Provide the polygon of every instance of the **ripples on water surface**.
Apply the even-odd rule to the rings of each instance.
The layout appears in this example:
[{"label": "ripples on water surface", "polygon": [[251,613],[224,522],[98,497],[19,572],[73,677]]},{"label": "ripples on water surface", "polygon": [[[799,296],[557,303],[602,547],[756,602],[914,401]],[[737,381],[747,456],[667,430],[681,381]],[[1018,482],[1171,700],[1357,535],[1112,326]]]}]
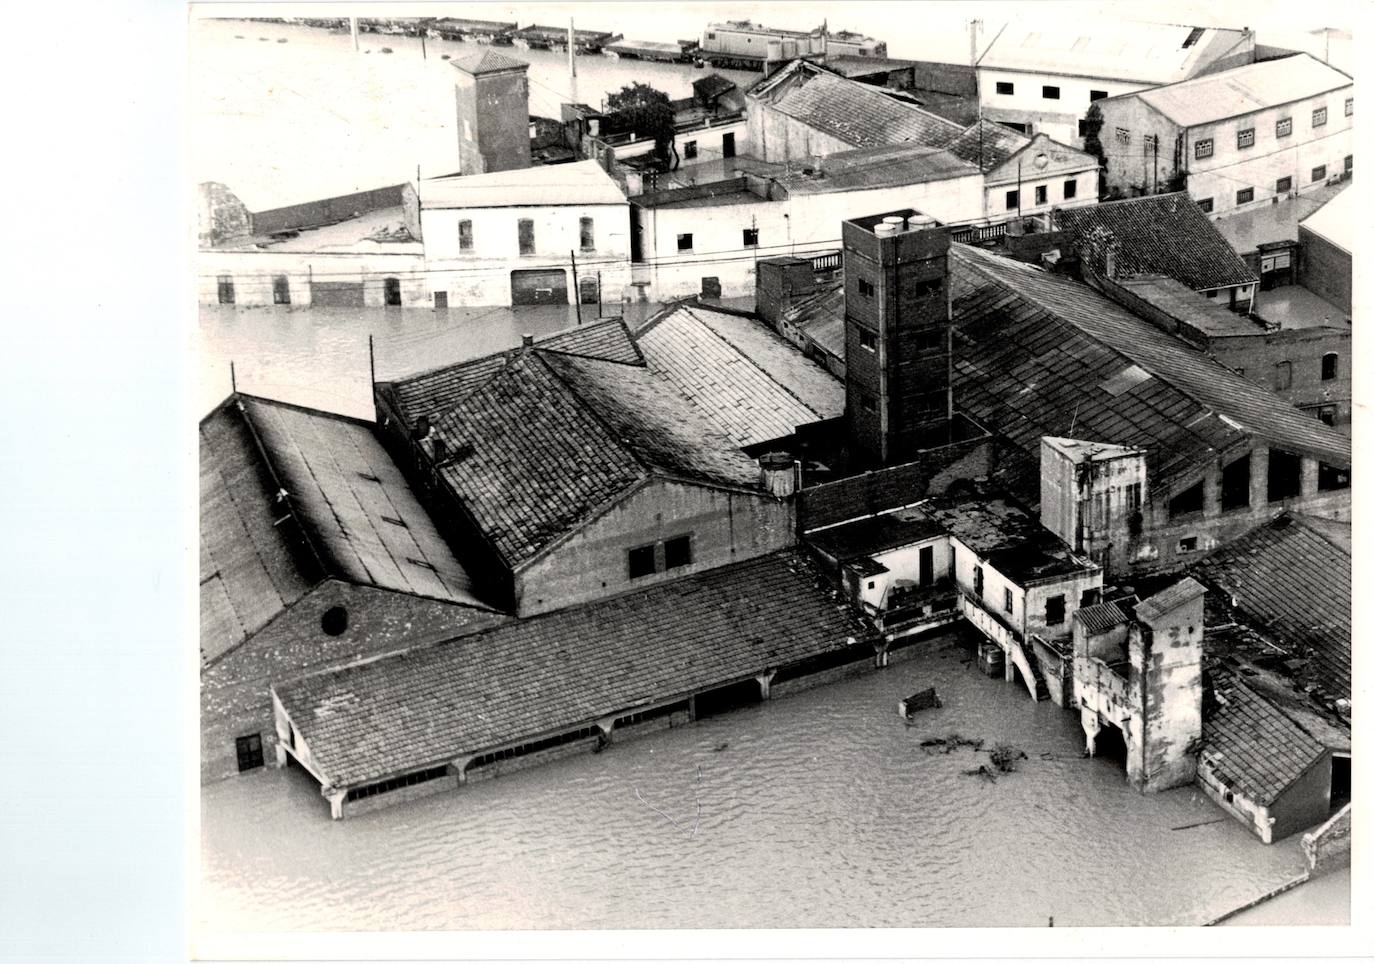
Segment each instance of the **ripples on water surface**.
[{"label": "ripples on water surface", "polygon": [[[1081,759],[1082,738],[1074,716],[1013,686],[979,676],[958,647],[879,672],[641,739],[346,821],[332,823],[315,784],[300,770],[267,770],[203,790],[204,925],[219,930],[891,926],[1044,926],[1052,914],[1057,925],[1198,924],[1260,895],[1304,869],[1297,836],[1266,848],[1231,819],[1179,832],[1169,828],[1221,817],[1223,813],[1192,787],[1144,797],[1127,786],[1119,762]],[[1030,758],[994,784],[962,774],[986,754],[925,755],[918,742],[950,731],[1023,746]],[[899,698],[933,683],[946,703],[908,728],[895,713]]]}]

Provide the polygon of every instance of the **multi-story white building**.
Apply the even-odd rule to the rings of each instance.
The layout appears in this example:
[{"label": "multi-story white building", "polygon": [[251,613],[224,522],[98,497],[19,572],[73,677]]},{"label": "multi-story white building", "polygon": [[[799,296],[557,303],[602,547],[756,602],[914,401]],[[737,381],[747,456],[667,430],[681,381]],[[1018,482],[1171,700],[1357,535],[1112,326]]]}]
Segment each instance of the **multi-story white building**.
[{"label": "multi-story white building", "polygon": [[1098,19],[1089,23],[1021,22],[1006,25],[977,61],[978,90],[983,116],[1030,134],[1043,133],[1059,142],[1081,148],[1083,143],[1080,122],[1093,102],[1113,96],[1189,79],[1221,65],[1251,63],[1254,58],[1254,35],[1248,31],[1133,22],[1110,24]]},{"label": "multi-story white building", "polygon": [[628,201],[614,180],[593,160],[578,163],[503,171],[487,175],[448,177],[422,182],[420,220],[425,236],[426,271],[435,306],[570,304],[573,296],[585,303],[621,300],[630,279],[630,222]]},{"label": "multi-story white building", "polygon": [[1350,76],[1304,53],[1282,59],[1258,63],[1146,91],[1109,98],[1101,102],[1104,124],[1100,137],[1108,155],[1107,186],[1127,195],[1163,190],[1176,175],[1185,177],[1188,192],[1205,211],[1221,213],[1270,203],[1273,199],[1307,191],[1349,174],[1353,168],[1353,82]]}]

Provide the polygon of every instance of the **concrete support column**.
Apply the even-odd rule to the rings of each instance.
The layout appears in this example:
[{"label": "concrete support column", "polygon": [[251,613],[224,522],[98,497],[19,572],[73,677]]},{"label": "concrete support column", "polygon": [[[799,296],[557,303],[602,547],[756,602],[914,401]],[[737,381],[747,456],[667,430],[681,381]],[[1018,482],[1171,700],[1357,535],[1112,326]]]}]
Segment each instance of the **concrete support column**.
[{"label": "concrete support column", "polygon": [[1202,482],[1203,492],[1203,511],[1204,517],[1209,518],[1215,517],[1221,513],[1221,468],[1219,462],[1215,461],[1207,465]]},{"label": "concrete support column", "polygon": [[601,732],[602,744],[604,745],[611,744],[615,718],[611,716],[600,718],[596,723]]},{"label": "concrete support column", "polygon": [[1085,734],[1087,752],[1090,757],[1095,756],[1095,740],[1102,727],[1095,711],[1090,711],[1085,709],[1080,711],[1080,721]]},{"label": "concrete support column", "polygon": [[1316,494],[1318,490],[1318,480],[1319,464],[1317,459],[1307,456],[1302,456],[1300,463],[1300,495],[1305,498]]},{"label": "concrete support column", "polygon": [[770,670],[755,677],[760,687],[760,692],[761,700],[765,701],[770,699],[771,680],[776,676],[776,670]]},{"label": "concrete support column", "polygon": [[885,647],[875,653],[875,668],[887,668],[890,664],[890,654],[887,648]]},{"label": "concrete support column", "polygon": [[288,762],[287,751],[285,745],[279,737],[275,747],[276,764],[277,768],[283,768],[287,766]]},{"label": "concrete support column", "polygon": [[472,755],[468,755],[451,760],[449,765],[452,769],[460,786],[465,784],[467,780],[467,776],[466,769],[474,757]]},{"label": "concrete support column", "polygon": [[1004,650],[1004,681],[1009,683],[1014,681],[1015,677],[1015,671],[1010,646]]},{"label": "concrete support column", "polygon": [[1269,450],[1267,446],[1256,445],[1251,451],[1250,460],[1250,506],[1252,510],[1260,509],[1267,504],[1268,496],[1268,476]]},{"label": "concrete support column", "polygon": [[343,818],[343,806],[347,793],[345,789],[326,788],[322,788],[321,793],[329,801],[331,818],[335,820],[339,820]]}]

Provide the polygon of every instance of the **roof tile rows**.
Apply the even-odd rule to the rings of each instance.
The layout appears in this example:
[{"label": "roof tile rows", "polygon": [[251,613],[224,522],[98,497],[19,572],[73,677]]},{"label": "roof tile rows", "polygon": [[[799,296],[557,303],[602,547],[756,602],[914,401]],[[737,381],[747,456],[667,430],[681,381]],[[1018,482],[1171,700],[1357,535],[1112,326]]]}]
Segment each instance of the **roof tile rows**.
[{"label": "roof tile rows", "polygon": [[978,61],[978,67],[1161,84],[1182,80],[1244,40],[1240,31],[1194,28],[1183,25],[1136,22],[1109,23],[1099,18],[1078,22],[1068,19],[1059,24],[1039,17],[1009,24],[994,38]]},{"label": "roof tile rows", "polygon": [[585,606],[523,620],[426,649],[311,677],[275,689],[329,784],[355,785],[447,761],[515,740],[559,731],[672,694],[684,696],[710,686],[741,679],[867,638],[867,633],[814,567],[798,551],[785,551]]},{"label": "roof tile rows", "polygon": [[1311,659],[1316,681],[1333,697],[1351,698],[1351,555],[1298,517],[1283,515],[1213,553],[1195,567],[1199,575],[1235,599],[1237,608],[1263,632],[1294,652]]},{"label": "roof tile rows", "polygon": [[1215,122],[1314,97],[1327,92],[1351,87],[1354,83],[1350,76],[1306,53],[1300,53],[1295,56],[1255,63],[1127,95],[1137,97],[1178,125],[1187,127]]},{"label": "roof tile rows", "polygon": [[1325,748],[1273,705],[1226,673],[1214,672],[1213,677],[1219,707],[1204,720],[1202,760],[1210,764],[1216,776],[1235,791],[1263,806],[1271,805],[1293,783],[1324,756]]},{"label": "roof tile rows", "polygon": [[1096,226],[1111,232],[1121,244],[1115,259],[1118,275],[1165,275],[1197,291],[1250,284],[1257,280],[1250,269],[1186,192],[1176,192],[1064,209],[1057,212],[1058,225],[1067,232],[1071,246]]},{"label": "roof tile rows", "polygon": [[901,102],[883,93],[880,89],[825,72],[817,72],[810,80],[786,92],[772,105],[780,112],[857,148],[913,142],[926,147],[944,148],[960,133],[960,126],[911,104]]}]

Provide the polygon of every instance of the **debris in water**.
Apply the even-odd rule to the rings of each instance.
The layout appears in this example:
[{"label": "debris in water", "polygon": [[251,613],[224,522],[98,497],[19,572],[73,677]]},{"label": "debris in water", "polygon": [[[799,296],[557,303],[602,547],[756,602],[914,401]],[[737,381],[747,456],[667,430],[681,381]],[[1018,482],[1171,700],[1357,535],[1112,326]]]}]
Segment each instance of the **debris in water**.
[{"label": "debris in water", "polygon": [[277,38],[276,43],[283,44],[288,42],[288,38]]},{"label": "debris in water", "polygon": [[385,47],[380,48],[380,53],[385,54],[390,54],[393,52],[392,48]]},{"label": "debris in water", "polygon": [[997,779],[996,775],[985,765],[981,765],[973,769],[963,771],[963,775],[972,776],[983,776],[988,782],[995,783]]},{"label": "debris in water", "polygon": [[[701,801],[700,794],[701,772],[699,764],[696,768],[696,784],[695,788],[696,806],[696,817],[689,836],[695,836],[699,828],[701,819]],[[645,800],[636,786],[635,791],[637,799],[671,823],[679,830],[683,829],[680,823],[669,814]]]},{"label": "debris in water", "polygon": [[721,752],[729,747],[728,741],[721,741],[714,746],[713,749],[714,752]]},{"label": "debris in water", "polygon": [[1019,748],[1008,744],[999,743],[990,750],[990,761],[999,772],[1010,773],[1016,770],[1017,760],[1028,759],[1025,752]]},{"label": "debris in water", "polygon": [[1176,831],[1190,829],[1202,826],[1223,822],[1229,818],[1222,817],[1214,819],[1193,823],[1180,826],[1172,827],[1171,830]]},{"label": "debris in water", "polygon": [[900,701],[898,707],[899,715],[908,718],[920,711],[929,709],[942,707],[942,703],[934,687],[930,687]]}]

